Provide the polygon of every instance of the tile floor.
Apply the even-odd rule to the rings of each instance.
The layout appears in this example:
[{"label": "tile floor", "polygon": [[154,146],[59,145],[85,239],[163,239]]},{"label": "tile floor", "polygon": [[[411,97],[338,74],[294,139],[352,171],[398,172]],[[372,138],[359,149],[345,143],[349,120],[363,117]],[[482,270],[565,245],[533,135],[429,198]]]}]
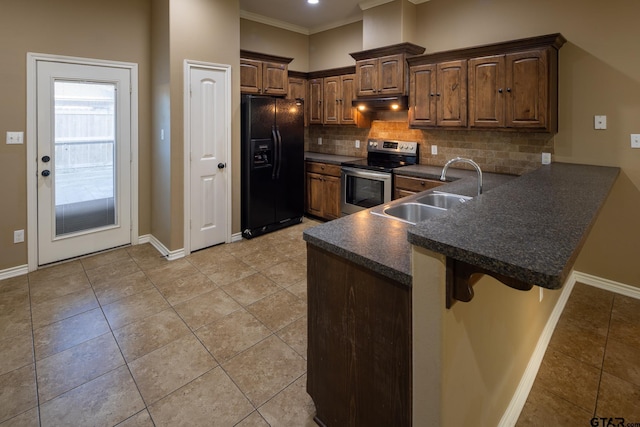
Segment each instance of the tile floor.
[{"label": "tile floor", "polygon": [[306,247],[301,237],[303,229],[318,223],[307,219],[301,224],[255,239],[210,248],[169,263],[149,244],[124,248],[42,269],[28,275],[0,281],[0,426],[99,426],[177,426],[311,426],[315,408],[306,391]]},{"label": "tile floor", "polygon": [[[301,237],[302,230],[318,223],[305,219],[305,223],[249,241],[222,245],[195,253],[184,259],[167,263],[150,245],[135,246],[73,261],[0,282],[0,426],[104,425],[141,426],[313,426],[314,404],[306,393],[306,249]],[[640,301],[577,284],[556,329],[534,385],[517,426],[591,426],[590,417],[624,417],[627,422],[640,423]]]},{"label": "tile floor", "polygon": [[[517,423],[517,427],[534,426],[595,426],[620,425],[640,426],[640,300],[631,298],[586,285],[576,284],[555,330],[528,399]],[[593,417],[606,419],[591,421]],[[614,418],[609,425],[609,418]],[[620,418],[625,418],[621,425]]]}]

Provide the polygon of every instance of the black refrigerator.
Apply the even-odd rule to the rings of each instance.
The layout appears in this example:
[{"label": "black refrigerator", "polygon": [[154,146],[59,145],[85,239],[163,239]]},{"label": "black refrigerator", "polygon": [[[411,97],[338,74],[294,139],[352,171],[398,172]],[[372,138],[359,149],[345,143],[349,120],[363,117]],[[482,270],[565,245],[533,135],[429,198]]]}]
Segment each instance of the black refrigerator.
[{"label": "black refrigerator", "polygon": [[242,95],[241,111],[242,141],[241,227],[243,237],[251,238],[301,222],[304,208],[304,107],[301,100],[290,100],[264,96]]}]

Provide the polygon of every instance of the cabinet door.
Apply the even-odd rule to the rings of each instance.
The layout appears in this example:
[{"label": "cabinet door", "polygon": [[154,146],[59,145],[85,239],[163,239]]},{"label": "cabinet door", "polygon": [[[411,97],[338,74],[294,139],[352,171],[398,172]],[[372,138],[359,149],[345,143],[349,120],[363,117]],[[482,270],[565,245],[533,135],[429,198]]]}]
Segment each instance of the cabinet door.
[{"label": "cabinet door", "polygon": [[365,96],[376,95],[378,92],[378,59],[369,59],[365,60],[356,61],[356,66],[357,92],[358,96]]},{"label": "cabinet door", "polygon": [[287,95],[288,91],[288,65],[286,64],[270,62],[263,62],[263,93],[270,95]]},{"label": "cabinet door", "polygon": [[441,63],[437,64],[437,125],[449,127],[463,127],[467,125],[467,60],[460,60]]},{"label": "cabinet door", "polygon": [[534,50],[531,51],[506,55],[506,126],[522,128],[546,128],[548,111],[548,58],[549,54],[548,50]]},{"label": "cabinet door", "polygon": [[340,197],[341,187],[341,182],[340,178],[326,175],[324,177],[323,213],[323,217],[327,219],[338,219],[341,215],[341,201]]},{"label": "cabinet door", "polygon": [[436,126],[436,64],[429,64],[412,67],[410,69],[409,115],[409,124],[419,126]]},{"label": "cabinet door", "polygon": [[323,196],[324,190],[323,175],[307,172],[306,175],[307,201],[307,213],[320,217],[323,217]]},{"label": "cabinet door", "polygon": [[341,93],[339,106],[340,110],[340,120],[342,124],[357,124],[357,115],[358,113],[356,108],[352,106],[352,102],[356,97],[356,78],[355,74],[348,74],[340,77],[341,81]]},{"label": "cabinet door", "polygon": [[493,56],[480,58],[474,58],[469,60],[468,93],[469,115],[470,126],[475,127],[500,127],[504,126],[505,66],[505,59],[504,55]]},{"label": "cabinet door", "polygon": [[320,79],[313,79],[309,81],[309,89],[308,93],[309,95],[308,106],[307,106],[309,114],[309,124],[323,124],[322,118],[323,119],[322,115],[323,111],[322,105],[323,101],[322,99],[323,95],[323,79],[319,78]]},{"label": "cabinet door", "polygon": [[339,113],[339,103],[341,87],[340,86],[340,77],[328,77],[324,79],[323,102],[324,107],[323,116],[323,123],[328,125],[333,124],[340,124]]},{"label": "cabinet door", "polygon": [[302,78],[290,77],[288,80],[288,92],[287,99],[297,99],[303,101],[304,115],[304,126],[306,127],[308,124],[308,119],[307,96],[306,92],[307,90],[307,80]]},{"label": "cabinet door", "polygon": [[379,57],[378,93],[384,95],[405,94],[405,83],[404,72],[405,68],[404,63],[404,55],[401,54]]},{"label": "cabinet door", "polygon": [[257,60],[245,59],[244,58],[240,60],[240,75],[241,91],[242,93],[257,94],[261,93],[262,87],[262,62]]}]

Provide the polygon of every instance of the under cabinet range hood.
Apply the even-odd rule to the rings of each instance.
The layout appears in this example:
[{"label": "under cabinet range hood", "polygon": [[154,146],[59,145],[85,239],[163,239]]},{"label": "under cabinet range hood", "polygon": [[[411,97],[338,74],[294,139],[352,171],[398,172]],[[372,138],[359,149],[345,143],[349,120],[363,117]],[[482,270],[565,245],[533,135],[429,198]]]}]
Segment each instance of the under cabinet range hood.
[{"label": "under cabinet range hood", "polygon": [[352,106],[358,108],[358,110],[362,112],[384,110],[393,111],[408,110],[408,97],[404,95],[402,96],[376,97],[377,98],[361,98],[352,101]]}]

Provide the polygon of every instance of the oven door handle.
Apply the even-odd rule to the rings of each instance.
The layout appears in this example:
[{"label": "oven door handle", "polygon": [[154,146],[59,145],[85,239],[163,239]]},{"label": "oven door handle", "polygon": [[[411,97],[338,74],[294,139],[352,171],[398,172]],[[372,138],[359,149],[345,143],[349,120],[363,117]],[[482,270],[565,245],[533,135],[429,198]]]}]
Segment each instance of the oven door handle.
[{"label": "oven door handle", "polygon": [[392,174],[387,172],[381,173],[360,169],[342,166],[341,170],[343,174],[348,175],[364,178],[375,179],[382,179],[382,180],[391,178]]}]

